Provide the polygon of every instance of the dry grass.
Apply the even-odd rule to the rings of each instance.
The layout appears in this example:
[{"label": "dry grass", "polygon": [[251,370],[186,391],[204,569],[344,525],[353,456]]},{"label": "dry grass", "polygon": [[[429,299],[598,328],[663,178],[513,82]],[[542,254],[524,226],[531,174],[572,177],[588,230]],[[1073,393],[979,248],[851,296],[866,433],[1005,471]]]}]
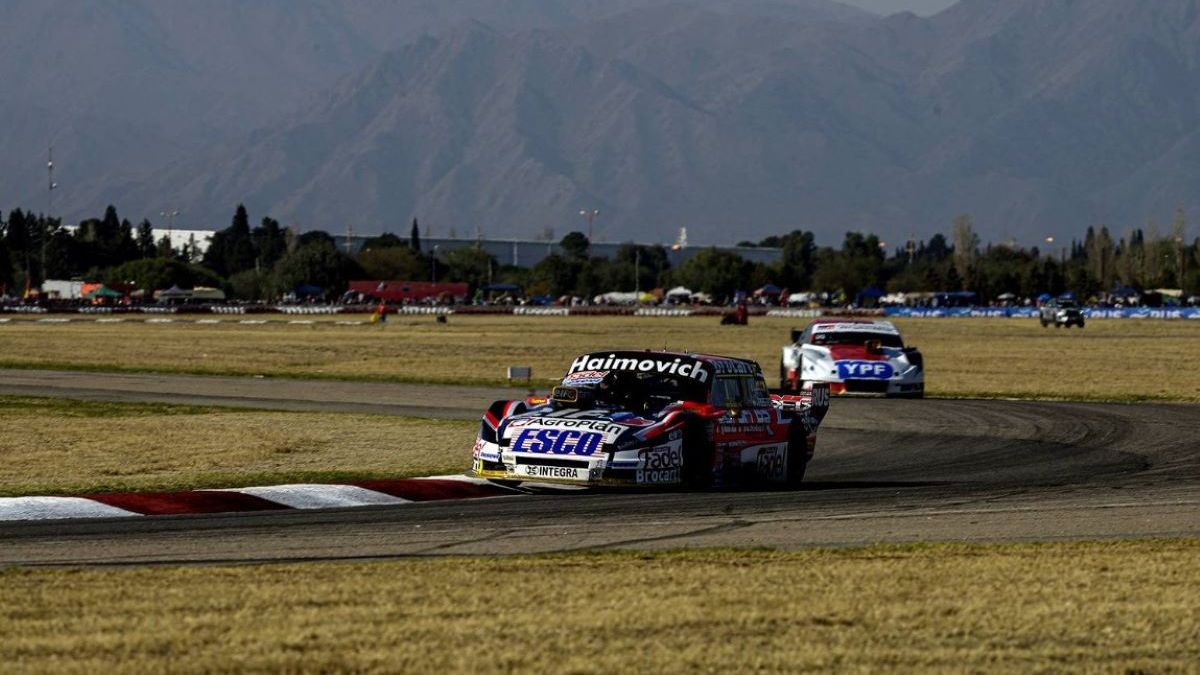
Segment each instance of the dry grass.
[{"label": "dry grass", "polygon": [[[4,348],[0,356],[0,366],[134,370],[212,374],[256,374],[427,382],[490,384],[501,382],[508,365],[531,365],[543,383],[562,373],[574,356],[585,351],[615,348],[674,348],[753,357],[775,380],[780,349],[792,326],[803,326],[807,320],[755,318],[749,327],[719,327],[715,318],[559,317],[457,316],[442,325],[428,317],[395,317],[387,326],[338,326],[327,320],[304,326],[284,325],[99,324],[79,321],[61,326],[21,322],[0,325]],[[1092,320],[1086,329],[1042,329],[1034,319],[914,319],[897,321],[909,342],[922,348],[926,356],[930,396],[1010,396],[1129,400],[1146,399],[1200,401],[1200,322],[1113,320]]]},{"label": "dry grass", "polygon": [[619,553],[489,559],[433,559],[396,562],[95,570],[10,570],[0,573],[0,658],[9,672],[189,672],[238,671],[508,672],[983,671],[1029,672],[1094,670],[1108,672],[1198,671],[1200,651],[1200,543],[1188,541],[986,546],[911,546],[789,553],[712,550],[650,554]]},{"label": "dry grass", "polygon": [[103,491],[227,487],[288,482],[424,475],[463,471],[469,464],[471,447],[477,427],[476,423],[333,413],[326,414],[248,411],[148,404],[122,404],[0,397],[0,496],[77,493]]}]

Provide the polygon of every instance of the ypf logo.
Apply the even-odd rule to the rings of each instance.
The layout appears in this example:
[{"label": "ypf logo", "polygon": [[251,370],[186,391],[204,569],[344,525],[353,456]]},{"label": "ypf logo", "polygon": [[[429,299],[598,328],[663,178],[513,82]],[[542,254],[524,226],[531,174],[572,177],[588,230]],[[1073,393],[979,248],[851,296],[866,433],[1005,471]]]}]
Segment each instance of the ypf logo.
[{"label": "ypf logo", "polygon": [[839,379],[890,379],[894,373],[894,369],[888,362],[884,361],[843,360],[835,362]]}]

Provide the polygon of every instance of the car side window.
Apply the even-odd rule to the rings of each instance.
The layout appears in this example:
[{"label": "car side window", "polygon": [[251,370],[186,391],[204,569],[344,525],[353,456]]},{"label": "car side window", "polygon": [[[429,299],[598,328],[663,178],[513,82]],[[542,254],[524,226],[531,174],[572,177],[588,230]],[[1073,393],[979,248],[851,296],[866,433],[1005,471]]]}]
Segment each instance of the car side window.
[{"label": "car side window", "polygon": [[770,394],[766,381],[760,377],[753,378],[745,378],[747,389],[747,394],[746,399],[748,407],[763,408],[771,407]]},{"label": "car side window", "polygon": [[718,377],[714,383],[712,389],[712,405],[719,407],[732,407],[741,405],[742,396],[740,378],[736,377]]}]

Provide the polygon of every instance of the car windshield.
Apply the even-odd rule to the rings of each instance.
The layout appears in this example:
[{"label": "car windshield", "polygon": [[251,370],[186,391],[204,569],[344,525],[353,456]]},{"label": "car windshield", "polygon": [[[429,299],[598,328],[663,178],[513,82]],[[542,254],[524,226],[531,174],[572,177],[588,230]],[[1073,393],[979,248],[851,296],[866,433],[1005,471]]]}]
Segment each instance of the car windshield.
[{"label": "car windshield", "polygon": [[879,341],[882,346],[899,348],[903,347],[903,342],[898,334],[885,333],[869,331],[834,331],[814,333],[811,338],[811,343],[815,345],[862,345],[869,341]]},{"label": "car windshield", "polygon": [[619,407],[641,414],[657,412],[670,403],[681,401],[704,402],[706,395],[704,387],[691,378],[648,372],[625,372],[617,371],[608,374],[596,389],[596,399],[597,403]]}]

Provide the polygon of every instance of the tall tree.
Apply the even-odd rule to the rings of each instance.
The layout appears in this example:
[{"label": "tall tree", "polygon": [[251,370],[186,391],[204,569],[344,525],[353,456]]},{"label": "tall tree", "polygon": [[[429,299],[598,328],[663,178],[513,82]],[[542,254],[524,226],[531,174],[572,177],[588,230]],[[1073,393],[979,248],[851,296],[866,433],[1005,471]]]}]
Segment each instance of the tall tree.
[{"label": "tall tree", "polygon": [[287,245],[285,233],[278,221],[269,217],[263,217],[260,226],[254,229],[251,236],[256,253],[256,264],[260,269],[269,270],[286,253]]},{"label": "tall tree", "polygon": [[970,283],[970,276],[976,260],[980,241],[978,235],[974,232],[971,216],[967,214],[962,214],[955,219],[953,226],[954,250],[954,267],[958,277],[962,280],[962,290],[967,290]]},{"label": "tall tree", "polygon": [[153,235],[153,227],[148,219],[144,219],[138,226],[137,239],[137,244],[139,252],[141,258],[152,258],[157,256],[157,249]]},{"label": "tall tree", "polygon": [[421,253],[421,245],[419,229],[417,218],[414,217],[411,228],[410,239],[410,245],[414,252]]}]

